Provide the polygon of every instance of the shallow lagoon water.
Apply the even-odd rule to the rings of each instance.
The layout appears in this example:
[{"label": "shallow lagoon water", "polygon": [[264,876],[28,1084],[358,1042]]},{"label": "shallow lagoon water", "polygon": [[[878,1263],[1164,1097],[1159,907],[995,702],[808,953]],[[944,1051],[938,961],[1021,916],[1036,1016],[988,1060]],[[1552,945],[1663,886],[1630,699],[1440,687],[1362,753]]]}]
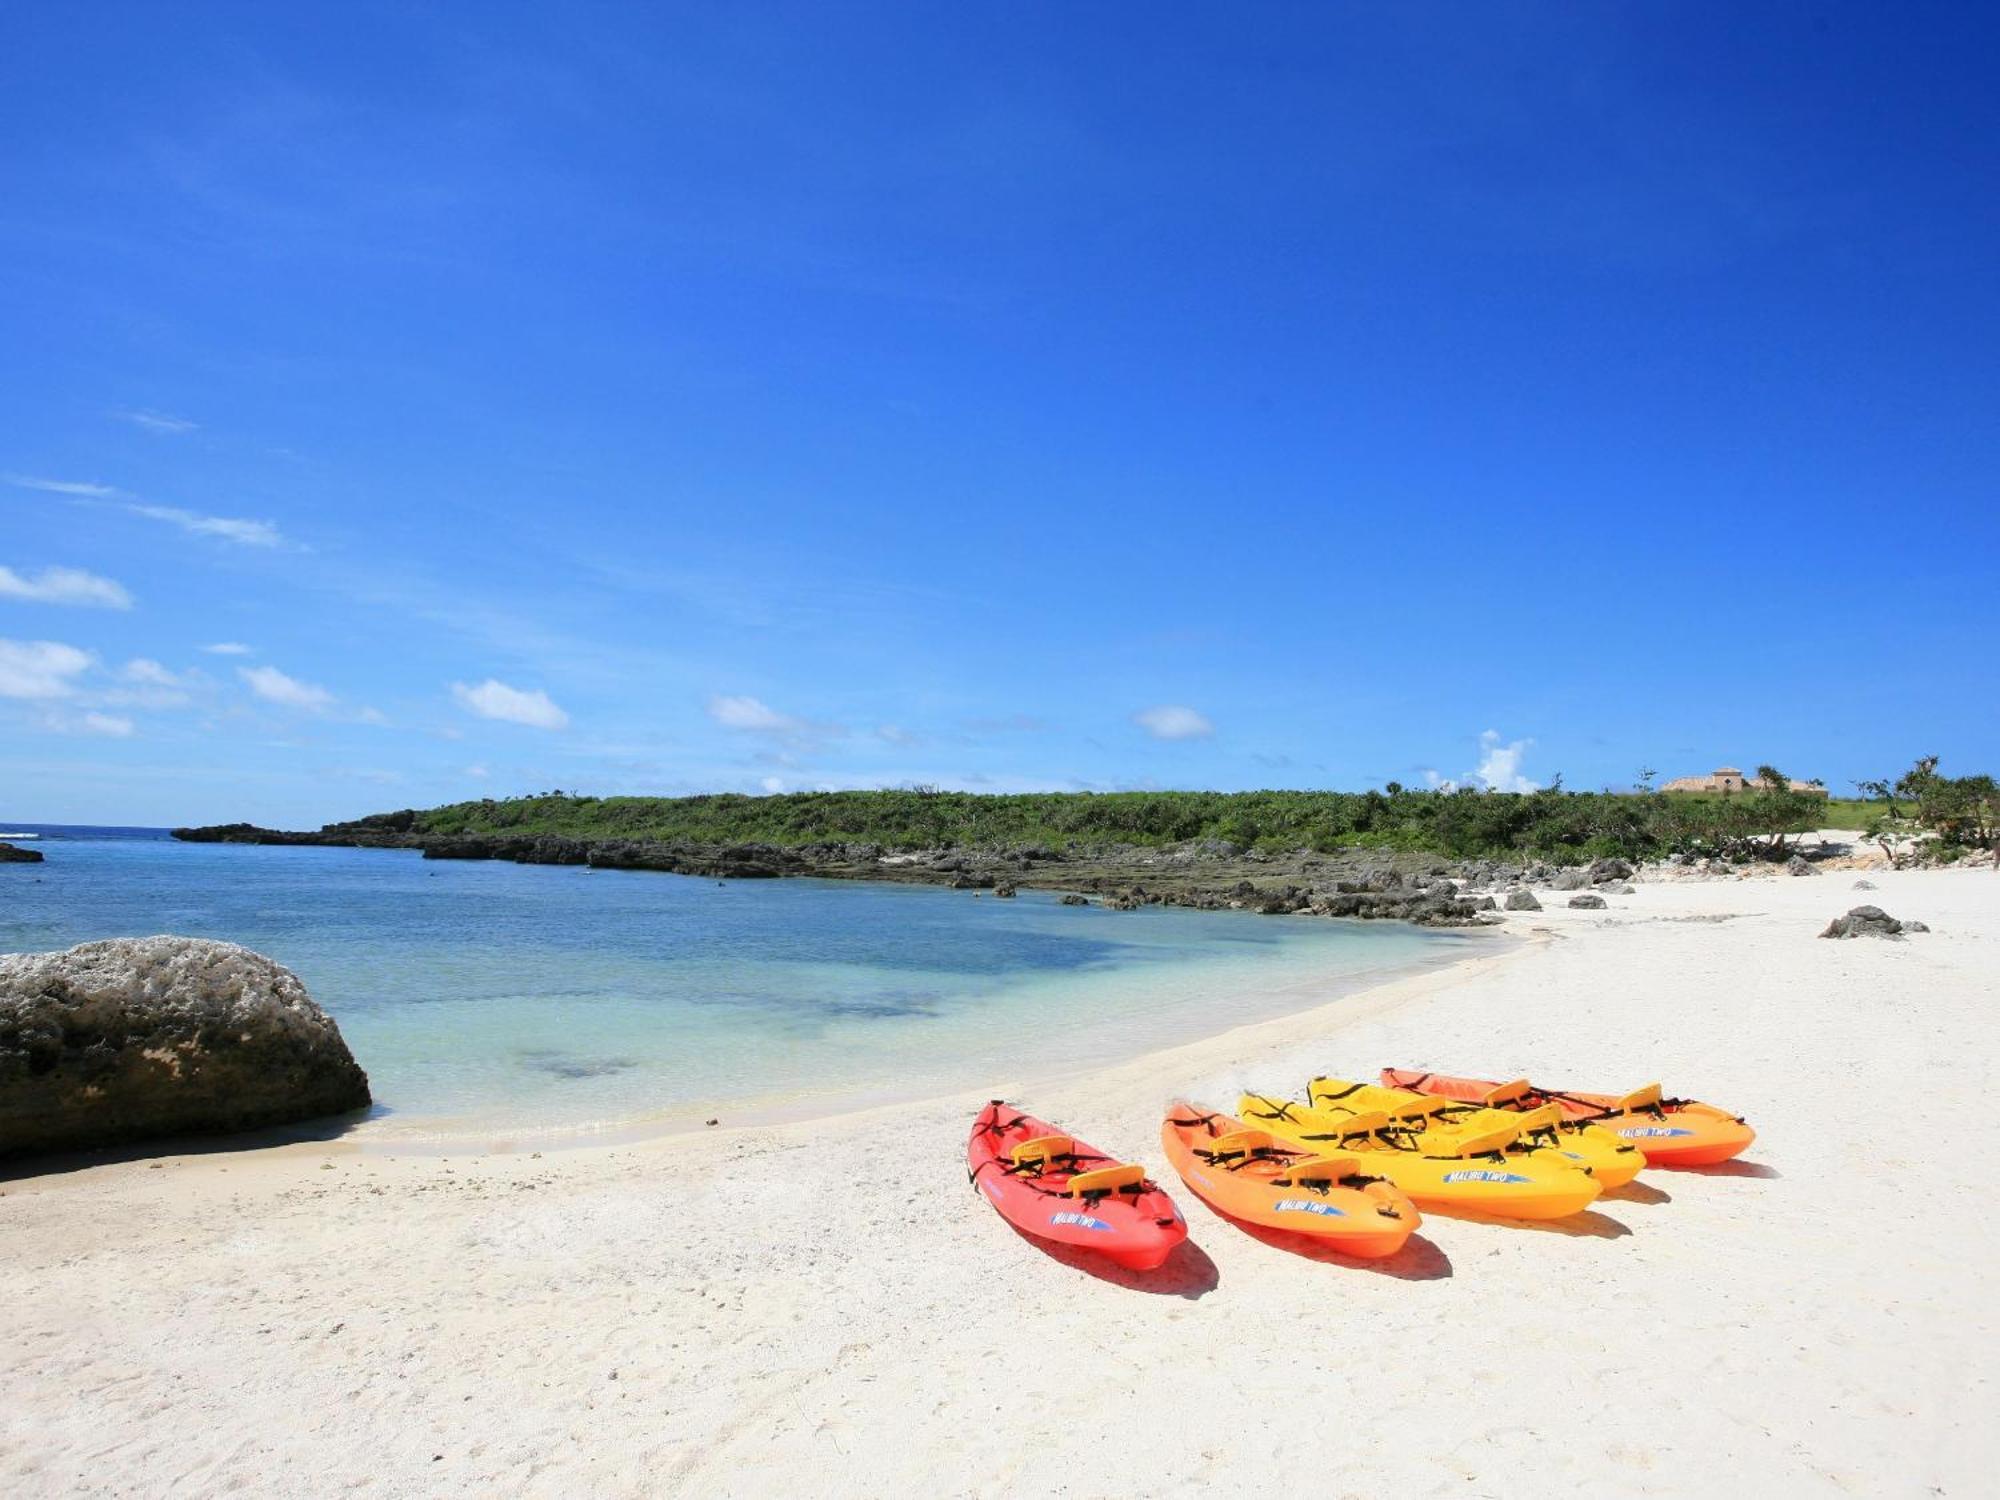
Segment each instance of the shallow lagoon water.
[{"label": "shallow lagoon water", "polygon": [[168,932],[240,942],[292,967],[341,1026],[379,1101],[370,1132],[568,1132],[620,1127],[723,1107],[773,1109],[1003,1085],[1034,1071],[1089,1066],[1319,1002],[1383,974],[1463,956],[1468,938],[1404,927],[1153,908],[1123,912],[1061,906],[1051,894],[1027,891],[1011,901],[941,888],[810,880],[733,881],[495,862],[426,861],[410,851],[179,844],[138,830],[112,837],[48,828],[39,842],[47,863],[0,870],[0,952],[57,948],[97,938]]}]

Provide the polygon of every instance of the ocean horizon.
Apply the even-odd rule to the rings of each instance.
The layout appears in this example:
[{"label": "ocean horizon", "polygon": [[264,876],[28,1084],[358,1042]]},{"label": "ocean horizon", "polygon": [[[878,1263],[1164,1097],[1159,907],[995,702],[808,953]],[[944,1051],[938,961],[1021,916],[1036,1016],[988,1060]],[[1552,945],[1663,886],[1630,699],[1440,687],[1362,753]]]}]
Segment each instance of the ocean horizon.
[{"label": "ocean horizon", "polygon": [[101,938],[171,933],[239,942],[292,968],[339,1025],[375,1092],[366,1136],[565,1136],[688,1122],[708,1111],[798,1114],[1090,1066],[1312,1005],[1385,975],[1461,957],[1475,938],[1402,926],[1164,908],[1063,907],[1054,892],[1025,891],[1011,901],[929,886],[799,879],[745,881],[497,862],[427,861],[414,851],[182,844],[161,829],[13,823],[9,830],[40,835],[45,863],[8,872],[0,951],[47,951]]}]

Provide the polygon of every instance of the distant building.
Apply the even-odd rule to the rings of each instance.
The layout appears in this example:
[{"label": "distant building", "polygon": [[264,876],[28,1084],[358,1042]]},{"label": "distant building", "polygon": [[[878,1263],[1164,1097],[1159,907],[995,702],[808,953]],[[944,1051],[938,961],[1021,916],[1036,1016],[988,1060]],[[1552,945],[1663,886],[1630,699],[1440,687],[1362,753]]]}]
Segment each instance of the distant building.
[{"label": "distant building", "polygon": [[[1746,777],[1742,771],[1733,767],[1721,767],[1703,776],[1690,776],[1675,778],[1665,783],[1662,789],[1667,792],[1708,793],[1730,794],[1758,790],[1759,784],[1754,776]],[[1825,787],[1795,779],[1788,781],[1791,791],[1826,796]]]}]

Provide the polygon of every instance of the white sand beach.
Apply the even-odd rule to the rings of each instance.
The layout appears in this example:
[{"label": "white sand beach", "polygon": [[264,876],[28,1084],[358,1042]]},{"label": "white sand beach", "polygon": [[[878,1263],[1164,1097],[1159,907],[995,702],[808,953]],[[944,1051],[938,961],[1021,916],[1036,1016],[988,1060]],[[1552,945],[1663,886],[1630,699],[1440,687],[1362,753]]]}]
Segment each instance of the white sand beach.
[{"label": "white sand beach", "polygon": [[[0,1182],[0,1494],[63,1495],[1127,1496],[1288,1490],[1325,1496],[1736,1495],[1980,1496],[1995,1474],[1995,1046],[2000,1014],[2000,875],[1962,871],[1869,873],[1877,892],[1851,892],[1854,875],[1644,883],[1606,910],[1516,915],[1488,957],[1077,1079],[984,1079],[957,1096],[814,1124],[722,1129],[617,1146],[448,1158],[315,1146],[142,1159]],[[1565,1225],[1521,1226],[1430,1216],[1410,1250],[1375,1266],[1316,1257],[1221,1221],[1174,1181],[1193,1239],[1162,1272],[1139,1277],[1047,1251],[1010,1230],[964,1183],[966,1124],[994,1092],[1159,1170],[1158,1118],[1176,1093],[1228,1108],[1241,1085],[1296,1092],[1311,1072],[1366,1073],[1385,1063],[1614,1089],[1651,1081],[1743,1111],[1761,1133],[1746,1160],[1699,1172],[1655,1172]],[[1866,901],[1933,929],[1903,941],[1818,941],[1828,919]]]}]

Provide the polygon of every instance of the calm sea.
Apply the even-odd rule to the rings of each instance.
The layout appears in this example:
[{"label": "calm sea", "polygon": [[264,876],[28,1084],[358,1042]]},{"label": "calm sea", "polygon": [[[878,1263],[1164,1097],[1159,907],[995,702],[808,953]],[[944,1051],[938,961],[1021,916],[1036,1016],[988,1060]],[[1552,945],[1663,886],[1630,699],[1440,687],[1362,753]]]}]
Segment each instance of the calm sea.
[{"label": "calm sea", "polygon": [[173,933],[238,941],[293,968],[339,1024],[380,1101],[369,1135],[587,1131],[723,1113],[770,1112],[1004,1084],[1039,1070],[1088,1066],[1321,1002],[1383,974],[1463,956],[1467,938],[1402,927],[1151,908],[1128,913],[1060,906],[1052,895],[1024,892],[1012,902],[937,888],[804,880],[722,882],[661,874],[421,859],[415,852],[178,844],[159,830],[66,828],[16,823],[7,829],[37,832],[45,864],[0,866],[0,951],[48,950],[102,937]]}]

